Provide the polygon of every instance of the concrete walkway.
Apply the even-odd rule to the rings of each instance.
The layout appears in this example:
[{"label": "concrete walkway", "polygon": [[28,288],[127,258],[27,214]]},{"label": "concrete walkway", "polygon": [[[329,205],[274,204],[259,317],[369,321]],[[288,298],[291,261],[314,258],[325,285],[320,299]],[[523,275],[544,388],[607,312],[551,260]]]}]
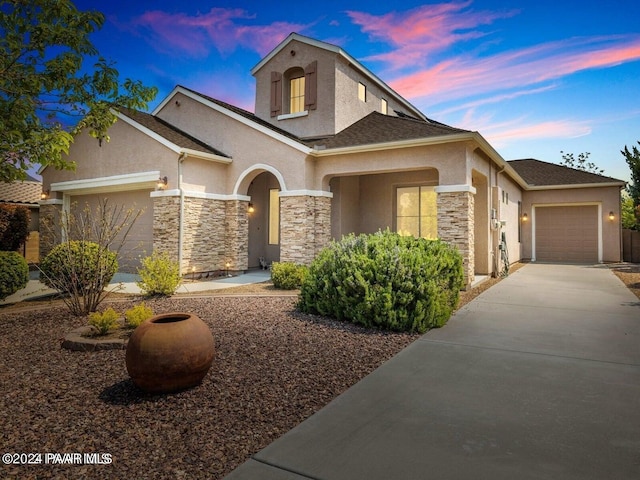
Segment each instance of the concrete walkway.
[{"label": "concrete walkway", "polygon": [[336,480],[461,479],[519,480],[536,479],[634,479],[640,479],[640,303],[606,266],[573,266],[528,264],[459,310],[445,327],[430,332],[304,422],[261,451],[229,475],[227,479],[293,480],[314,479]]},{"label": "concrete walkway", "polygon": [[[247,284],[264,282],[270,280],[271,271],[262,270],[251,270],[246,273],[229,277],[217,277],[209,279],[190,281],[187,276],[178,288],[175,294],[196,294],[207,291],[223,289]],[[37,272],[31,272],[31,278],[25,288],[8,297],[4,300],[0,301],[0,305],[12,304],[24,301],[40,299],[56,295],[57,291],[48,287],[39,281]],[[137,274],[117,273],[112,280],[107,289],[118,293],[135,294],[140,294],[141,290],[135,283],[141,279]]]}]

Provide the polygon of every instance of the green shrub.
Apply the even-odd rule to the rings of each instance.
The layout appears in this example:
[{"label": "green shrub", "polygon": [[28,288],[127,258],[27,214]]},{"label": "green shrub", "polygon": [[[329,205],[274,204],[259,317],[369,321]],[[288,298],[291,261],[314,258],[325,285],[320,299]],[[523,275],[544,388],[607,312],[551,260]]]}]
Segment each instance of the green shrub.
[{"label": "green shrub", "polygon": [[125,316],[126,322],[129,327],[135,328],[141,324],[144,321],[152,317],[153,316],[153,312],[151,308],[146,306],[144,302],[143,302],[130,309],[125,312]]},{"label": "green shrub", "polygon": [[271,269],[271,278],[275,288],[279,289],[290,290],[300,288],[301,285],[308,271],[308,267],[290,262],[273,262]]},{"label": "green shrub", "polygon": [[0,251],[0,300],[3,300],[26,286],[29,279],[29,272],[28,265],[24,257],[16,252],[10,251]]},{"label": "green shrub", "polygon": [[155,250],[152,255],[143,258],[141,262],[142,266],[138,270],[141,279],[137,284],[144,294],[150,296],[168,296],[174,294],[179,285],[181,280],[179,264],[175,261],[165,252],[160,253]]},{"label": "green shrub", "polygon": [[118,326],[118,320],[120,316],[113,308],[109,307],[103,313],[94,312],[89,315],[89,324],[97,329],[99,335],[105,335],[111,330]]},{"label": "green shrub", "polygon": [[[86,241],[69,241],[60,244],[53,248],[40,264],[42,282],[50,287],[73,296],[86,297],[100,294],[109,283],[118,270],[117,254],[101,247],[97,243]],[[78,313],[84,314],[95,310],[96,305],[86,312]]]},{"label": "green shrub", "polygon": [[351,321],[365,326],[399,331],[422,332],[444,325],[458,303],[460,290],[463,285],[462,258],[458,251],[439,240],[429,240],[399,235],[388,231],[370,235],[348,236],[339,242],[334,242],[321,251],[310,267],[309,272],[301,286],[301,292],[298,307],[304,312],[321,314]]}]

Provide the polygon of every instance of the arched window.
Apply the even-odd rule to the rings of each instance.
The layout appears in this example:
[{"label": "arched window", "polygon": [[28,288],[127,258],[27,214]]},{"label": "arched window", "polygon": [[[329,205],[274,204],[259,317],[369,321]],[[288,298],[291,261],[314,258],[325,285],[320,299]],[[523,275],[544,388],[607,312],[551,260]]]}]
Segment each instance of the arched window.
[{"label": "arched window", "polygon": [[317,86],[316,75],[317,62],[315,60],[304,69],[300,67],[292,67],[283,74],[276,72],[271,72],[271,117],[287,114],[294,114],[316,109]]}]

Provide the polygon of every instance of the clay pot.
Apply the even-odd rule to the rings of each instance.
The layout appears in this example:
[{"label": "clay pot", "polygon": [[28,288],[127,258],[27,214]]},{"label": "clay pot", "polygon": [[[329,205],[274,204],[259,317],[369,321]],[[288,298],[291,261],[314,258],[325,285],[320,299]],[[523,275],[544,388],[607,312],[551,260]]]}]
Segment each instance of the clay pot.
[{"label": "clay pot", "polygon": [[193,314],[176,312],[155,316],[139,325],[130,337],[126,351],[126,368],[133,382],[141,389],[151,393],[169,393],[198,385],[207,373],[212,363],[215,351],[214,342],[210,329],[200,318]]}]

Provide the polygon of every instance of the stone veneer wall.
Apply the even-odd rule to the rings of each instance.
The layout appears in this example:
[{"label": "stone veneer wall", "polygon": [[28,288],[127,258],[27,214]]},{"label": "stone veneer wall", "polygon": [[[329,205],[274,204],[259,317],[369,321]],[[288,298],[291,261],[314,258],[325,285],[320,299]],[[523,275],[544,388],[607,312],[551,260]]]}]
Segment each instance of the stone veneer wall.
[{"label": "stone veneer wall", "polygon": [[438,237],[442,240],[457,247],[463,257],[463,267],[467,288],[474,280],[474,269],[475,265],[474,250],[474,195],[470,192],[439,192],[437,199],[438,231]]},{"label": "stone veneer wall", "polygon": [[308,265],[312,262],[318,252],[331,241],[331,198],[322,196],[282,196],[280,206],[280,261],[285,262],[291,262]]},{"label": "stone veneer wall", "polygon": [[[187,274],[194,272],[205,272],[225,269],[228,261],[230,270],[235,271],[246,270],[248,266],[247,248],[248,242],[248,230],[247,201],[230,201],[202,198],[184,197],[184,214],[182,244],[182,257],[181,274]],[[154,197],[154,250],[168,252],[173,258],[178,259],[180,216],[180,197],[176,196]]]},{"label": "stone veneer wall", "polygon": [[224,269],[227,261],[229,264],[229,270],[236,271],[242,271],[248,269],[248,246],[249,224],[247,211],[248,205],[248,201],[234,200],[225,201],[225,235],[224,240],[225,254],[222,265]]},{"label": "stone veneer wall", "polygon": [[50,203],[41,203],[39,211],[39,231],[39,253],[40,259],[44,259],[46,256],[61,239],[61,233],[60,220],[62,209],[62,204],[58,203],[54,204]]},{"label": "stone veneer wall", "polygon": [[171,256],[174,260],[178,261],[179,229],[180,207],[180,198],[177,196],[164,196],[160,197],[153,197],[153,250],[159,252],[165,252]]}]

